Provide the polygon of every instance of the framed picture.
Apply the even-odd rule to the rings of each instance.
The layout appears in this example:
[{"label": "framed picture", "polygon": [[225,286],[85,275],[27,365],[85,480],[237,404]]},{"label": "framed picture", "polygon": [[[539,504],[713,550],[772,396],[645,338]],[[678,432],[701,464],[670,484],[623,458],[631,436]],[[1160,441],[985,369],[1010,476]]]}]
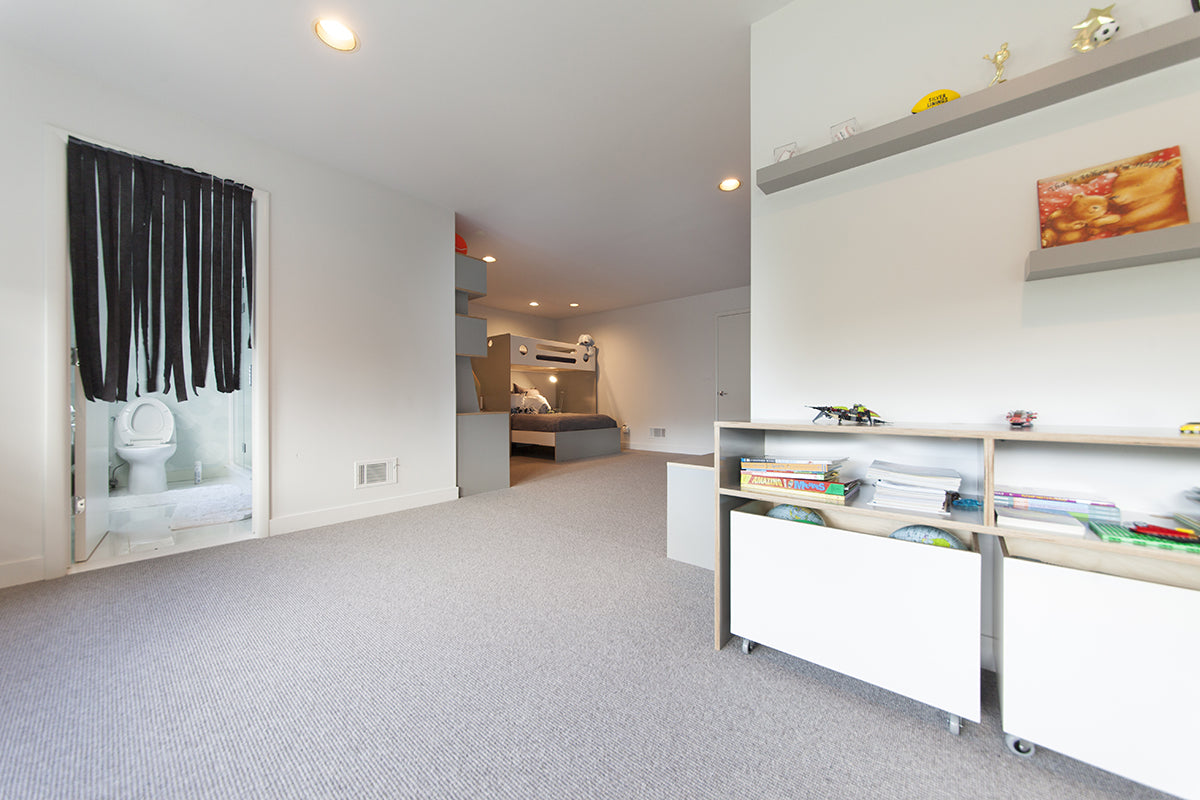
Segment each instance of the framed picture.
[{"label": "framed picture", "polygon": [[1037,181],[1042,248],[1051,247],[1189,224],[1180,149],[1176,146]]}]

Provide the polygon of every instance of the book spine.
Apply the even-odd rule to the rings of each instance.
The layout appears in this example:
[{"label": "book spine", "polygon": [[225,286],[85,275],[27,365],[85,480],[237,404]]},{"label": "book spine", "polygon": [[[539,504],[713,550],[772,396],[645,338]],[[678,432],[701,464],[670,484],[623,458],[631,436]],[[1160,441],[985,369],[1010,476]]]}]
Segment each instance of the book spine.
[{"label": "book spine", "polygon": [[802,491],[815,494],[822,494],[842,496],[846,490],[846,484],[830,481],[810,480],[799,478],[776,477],[762,476],[744,473],[741,477],[741,485],[769,489],[784,489],[794,491]]},{"label": "book spine", "polygon": [[994,499],[995,506],[999,508],[1009,508],[1048,511],[1072,514],[1083,514],[1089,517],[1120,520],[1120,511],[1116,506],[1104,504],[1099,505],[1085,502],[1058,499],[1004,496],[998,495]]},{"label": "book spine", "polygon": [[829,465],[844,462],[846,458],[816,459],[802,459],[796,462],[795,457],[776,457],[763,455],[763,456],[742,457],[740,460],[744,463],[759,463],[817,465]]},{"label": "book spine", "polygon": [[913,507],[908,505],[895,504],[875,499],[868,503],[868,506],[886,510],[928,514],[944,518],[951,516],[950,512],[943,509],[930,507],[924,508]]},{"label": "book spine", "polygon": [[752,461],[741,461],[741,469],[750,469],[822,474],[835,470],[837,466],[829,463],[795,463]]},{"label": "book spine", "polygon": [[1041,495],[1021,492],[996,489],[993,494],[997,503],[1003,499],[1016,500],[1067,503],[1079,505],[1116,508],[1114,503],[1098,500],[1079,499],[1068,497]]},{"label": "book spine", "polygon": [[849,499],[855,492],[852,490],[849,495],[832,495],[820,493],[763,487],[754,487],[756,491],[797,502],[811,502],[838,505],[845,505]]},{"label": "book spine", "polygon": [[836,470],[828,472],[810,472],[748,468],[742,468],[742,474],[758,477],[770,477],[824,481],[832,481],[837,474]]}]

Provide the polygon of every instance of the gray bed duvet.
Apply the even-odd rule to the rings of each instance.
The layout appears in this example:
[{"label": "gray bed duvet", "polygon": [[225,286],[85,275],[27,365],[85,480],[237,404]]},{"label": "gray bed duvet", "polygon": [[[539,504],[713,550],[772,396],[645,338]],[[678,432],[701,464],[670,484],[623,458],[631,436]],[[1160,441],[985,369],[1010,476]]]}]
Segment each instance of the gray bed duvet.
[{"label": "gray bed duvet", "polygon": [[542,414],[516,413],[511,415],[511,426],[513,430],[556,432],[586,430],[618,427],[616,421],[607,415],[599,414],[569,413],[546,413]]}]

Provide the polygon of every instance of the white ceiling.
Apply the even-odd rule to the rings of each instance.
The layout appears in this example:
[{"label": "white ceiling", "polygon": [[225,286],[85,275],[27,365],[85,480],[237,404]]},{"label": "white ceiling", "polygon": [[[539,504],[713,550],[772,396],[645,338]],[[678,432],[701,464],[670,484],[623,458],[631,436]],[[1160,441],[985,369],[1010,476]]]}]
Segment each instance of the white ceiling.
[{"label": "white ceiling", "polygon": [[[492,253],[499,260],[489,268],[488,306],[557,318],[742,286],[749,284],[749,201],[753,180],[749,156],[749,25],[791,0],[300,0],[110,0],[4,0],[0,5],[0,40],[113,86],[391,187],[457,213],[457,227],[474,257]],[[310,31],[314,19],[334,15],[358,31],[360,51],[341,55],[321,45]],[[743,188],[727,195],[715,188],[729,174],[742,178]]]}]

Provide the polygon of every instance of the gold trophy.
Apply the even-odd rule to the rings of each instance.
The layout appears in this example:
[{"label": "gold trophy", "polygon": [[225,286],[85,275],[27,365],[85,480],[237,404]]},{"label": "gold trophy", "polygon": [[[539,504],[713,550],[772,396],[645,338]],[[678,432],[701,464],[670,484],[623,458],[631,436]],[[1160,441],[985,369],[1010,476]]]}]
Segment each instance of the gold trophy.
[{"label": "gold trophy", "polygon": [[983,58],[993,64],[995,68],[995,74],[989,86],[1004,82],[1006,78],[1003,78],[1004,66],[1010,55],[1008,48],[1008,44],[1006,41],[994,55],[984,55]]}]

